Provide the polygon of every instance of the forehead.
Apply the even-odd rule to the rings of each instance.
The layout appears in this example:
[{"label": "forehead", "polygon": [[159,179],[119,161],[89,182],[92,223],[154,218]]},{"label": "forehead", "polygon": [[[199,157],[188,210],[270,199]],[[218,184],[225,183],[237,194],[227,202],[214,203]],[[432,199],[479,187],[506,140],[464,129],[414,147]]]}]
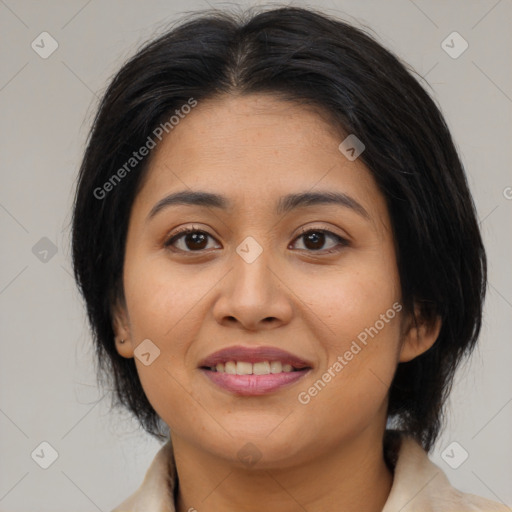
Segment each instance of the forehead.
[{"label": "forehead", "polygon": [[138,202],[154,202],[168,193],[185,190],[207,190],[230,198],[233,205],[253,209],[266,204],[274,206],[280,197],[288,194],[327,189],[350,195],[378,217],[378,208],[385,208],[384,201],[369,171],[359,159],[351,162],[337,149],[346,134],[338,127],[329,122],[324,114],[310,106],[281,100],[269,95],[251,95],[247,96],[225,96],[201,102],[174,127],[153,150],[146,178],[138,198]]},{"label": "forehead", "polygon": [[[233,160],[244,159],[248,152],[258,152],[259,162],[252,162],[256,166],[261,162],[284,153],[290,159],[292,151],[304,157],[309,155],[317,161],[319,152],[333,152],[338,156],[338,146],[342,136],[340,129],[328,123],[325,119],[325,114],[311,106],[288,101],[284,101],[267,94],[255,94],[246,96],[222,96],[218,98],[202,101],[187,115],[174,128],[157,147],[153,158],[159,163],[171,156],[180,159],[207,158],[215,156]],[[215,160],[210,163],[215,166]],[[315,153],[310,152],[315,148]],[[248,166],[251,162],[245,162]]]}]

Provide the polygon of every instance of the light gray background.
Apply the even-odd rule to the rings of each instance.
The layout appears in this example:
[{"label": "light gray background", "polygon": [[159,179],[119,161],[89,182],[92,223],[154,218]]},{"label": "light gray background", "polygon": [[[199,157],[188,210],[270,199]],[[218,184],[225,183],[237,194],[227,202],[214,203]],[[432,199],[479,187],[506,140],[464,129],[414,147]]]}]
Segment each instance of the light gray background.
[{"label": "light gray background", "polygon": [[[1,352],[0,367],[0,511],[108,511],[135,490],[160,445],[139,430],[128,417],[109,413],[109,402],[96,387],[90,338],[82,304],[70,273],[69,224],[74,182],[94,110],[107,81],[139,44],[160,32],[183,11],[231,4],[196,0],[152,1],[39,1],[0,0],[1,67],[0,92],[2,138],[1,153],[0,225],[2,244],[0,271]],[[457,488],[512,505],[512,347],[510,336],[512,325],[511,235],[512,207],[511,144],[512,78],[511,51],[512,1],[344,1],[324,0],[309,3],[343,19],[371,26],[380,41],[410,64],[430,82],[459,149],[475,199],[490,262],[490,284],[480,345],[470,362],[458,374],[448,410],[449,422],[432,455]],[[60,454],[54,464],[44,471],[30,456],[43,440],[51,444]],[[42,31],[48,31],[60,46],[48,59],[42,59],[30,46]],[[441,48],[441,42],[455,30],[470,44],[467,50],[455,60]],[[440,454],[455,440],[469,453],[469,458],[457,469],[450,468]],[[31,250],[43,236],[55,243],[58,252],[44,263]],[[457,447],[452,457],[461,457]]]}]

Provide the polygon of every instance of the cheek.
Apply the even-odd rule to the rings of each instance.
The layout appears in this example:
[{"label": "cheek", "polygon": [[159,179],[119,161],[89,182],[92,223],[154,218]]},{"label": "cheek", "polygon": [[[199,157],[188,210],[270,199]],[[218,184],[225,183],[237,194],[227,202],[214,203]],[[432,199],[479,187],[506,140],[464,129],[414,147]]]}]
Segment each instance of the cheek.
[{"label": "cheek", "polygon": [[[173,337],[173,333],[184,330],[183,326],[193,318],[207,290],[215,284],[214,276],[209,276],[207,272],[193,271],[191,266],[185,266],[181,269],[177,266],[172,266],[164,257],[143,262],[134,261],[131,265],[127,265],[124,280],[126,300],[132,329],[135,339],[139,342],[145,338],[153,339],[157,344]],[[177,348],[181,346],[179,338],[171,346]]]},{"label": "cheek", "polygon": [[354,262],[350,266],[350,271],[344,270],[328,278],[315,277],[302,282],[297,294],[308,298],[307,303],[310,316],[310,325],[315,325],[316,337],[323,356],[320,367],[306,387],[300,390],[302,394],[297,397],[298,401],[305,409],[304,413],[317,417],[326,417],[325,410],[330,411],[326,418],[333,428],[363,428],[383,407],[398,361],[400,342],[401,310],[398,273],[394,267],[383,256],[380,260]]},{"label": "cheek", "polygon": [[383,255],[378,258],[359,258],[356,254],[345,260],[344,265],[337,271],[324,271],[309,275],[305,272],[299,277],[288,276],[294,292],[308,308],[302,308],[308,317],[307,322],[318,331],[318,341],[341,351],[346,345],[360,333],[374,325],[378,321],[378,329],[382,330],[381,314],[385,316],[386,326],[398,314],[393,304],[400,300],[399,277],[391,257],[387,258]]},{"label": "cheek", "polygon": [[130,319],[131,333],[136,345],[147,339],[156,345],[159,354],[150,365],[146,365],[136,357],[135,360],[139,377],[146,396],[157,413],[169,424],[175,423],[177,418],[200,417],[201,411],[197,406],[199,399],[188,385],[187,352],[197,337],[205,317],[209,313],[205,309],[207,291],[213,288],[220,278],[206,270],[200,271],[192,266],[174,267],[165,258],[143,259],[131,258],[125,266],[124,284],[126,301]]},{"label": "cheek", "polygon": [[397,315],[380,329],[382,320],[350,327],[342,326],[337,344],[330,347],[328,354],[328,362],[299,392],[296,398],[301,415],[304,419],[304,435],[310,424],[306,418],[322,418],[322,430],[325,434],[322,443],[330,444],[340,438],[348,439],[372,425],[379,425],[385,421],[389,388],[397,366],[399,339],[399,315]]}]

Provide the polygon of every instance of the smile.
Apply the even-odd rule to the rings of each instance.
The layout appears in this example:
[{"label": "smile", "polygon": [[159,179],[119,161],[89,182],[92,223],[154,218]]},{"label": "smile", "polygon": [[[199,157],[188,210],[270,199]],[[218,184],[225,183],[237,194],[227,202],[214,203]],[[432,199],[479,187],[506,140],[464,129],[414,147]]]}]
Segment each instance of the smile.
[{"label": "smile", "polygon": [[249,347],[237,346],[220,350],[211,355],[201,362],[199,368],[205,377],[217,387],[236,395],[249,396],[262,395],[277,391],[294,383],[301,379],[312,369],[312,365],[301,358],[290,353],[274,347]]}]

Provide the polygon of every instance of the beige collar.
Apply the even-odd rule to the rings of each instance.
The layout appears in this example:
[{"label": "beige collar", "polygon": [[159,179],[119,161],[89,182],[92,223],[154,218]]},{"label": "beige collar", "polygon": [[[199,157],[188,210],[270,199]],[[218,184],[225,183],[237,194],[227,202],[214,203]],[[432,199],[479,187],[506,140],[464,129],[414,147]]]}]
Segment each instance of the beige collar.
[{"label": "beige collar", "polygon": [[[474,495],[462,493],[452,487],[443,471],[428,459],[427,454],[415,440],[388,430],[386,438],[388,442],[388,458],[397,458],[392,488],[382,512],[512,512],[512,508]],[[157,453],[145,475],[144,481],[138,489],[112,512],[175,512],[174,499],[173,495],[176,483],[176,472],[171,442],[169,439]],[[396,448],[396,453],[389,449],[393,444]]]}]

